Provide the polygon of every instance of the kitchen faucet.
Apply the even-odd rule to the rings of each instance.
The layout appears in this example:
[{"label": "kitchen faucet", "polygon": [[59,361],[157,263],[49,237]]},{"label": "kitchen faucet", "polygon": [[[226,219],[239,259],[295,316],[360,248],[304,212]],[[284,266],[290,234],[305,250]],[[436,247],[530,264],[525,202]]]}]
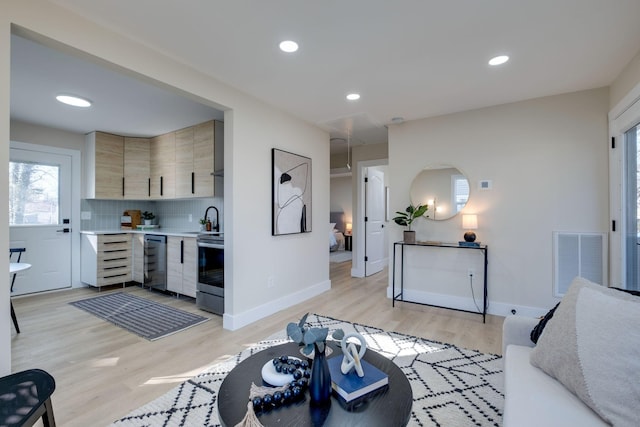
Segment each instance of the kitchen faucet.
[{"label": "kitchen faucet", "polygon": [[215,226],[213,226],[213,230],[217,232],[221,231],[220,230],[219,217],[219,213],[218,209],[214,206],[210,206],[206,209],[205,213],[204,218],[206,221],[208,217],[208,213],[209,209],[213,208],[214,209],[216,213],[216,217]]}]

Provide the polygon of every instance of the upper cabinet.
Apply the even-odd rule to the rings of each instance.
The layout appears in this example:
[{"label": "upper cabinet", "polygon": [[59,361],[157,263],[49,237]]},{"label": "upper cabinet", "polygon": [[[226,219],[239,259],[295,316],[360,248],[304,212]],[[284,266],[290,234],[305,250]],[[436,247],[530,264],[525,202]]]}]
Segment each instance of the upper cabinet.
[{"label": "upper cabinet", "polygon": [[222,177],[215,178],[222,172],[223,122],[209,121],[197,125],[151,138],[130,138],[99,132],[92,132],[86,136],[86,198],[147,200],[222,196]]},{"label": "upper cabinet", "polygon": [[86,187],[86,198],[107,199],[123,199],[124,183],[124,137],[101,132],[92,132],[86,135],[85,142],[86,147],[85,168],[86,177],[85,181]]},{"label": "upper cabinet", "polygon": [[175,164],[176,152],[175,137],[176,132],[172,132],[152,138],[150,154],[151,154],[151,199],[170,199],[175,198],[176,178]]},{"label": "upper cabinet", "polygon": [[124,137],[124,199],[144,200],[150,198],[150,139],[146,138],[136,138]]},{"label": "upper cabinet", "polygon": [[214,129],[214,120],[194,126],[176,132],[176,159],[175,163],[176,179],[176,197],[182,198],[187,197],[214,197],[214,152],[215,148]]}]

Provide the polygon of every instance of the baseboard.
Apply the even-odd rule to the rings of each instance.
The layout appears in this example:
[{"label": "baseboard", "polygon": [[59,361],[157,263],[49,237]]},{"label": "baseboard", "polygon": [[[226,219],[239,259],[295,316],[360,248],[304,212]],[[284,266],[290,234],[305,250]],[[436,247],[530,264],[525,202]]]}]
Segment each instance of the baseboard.
[{"label": "baseboard", "polygon": [[[472,298],[433,293],[414,290],[404,289],[404,300],[420,303],[474,312],[478,312],[476,305],[482,310],[482,296],[476,296],[475,305]],[[489,299],[487,310],[488,314],[496,315],[505,317],[511,315],[516,314],[529,317],[537,317],[542,316],[547,313],[550,308],[545,308],[524,306],[492,301]],[[392,287],[387,287],[387,298],[392,299]]]},{"label": "baseboard", "polygon": [[223,315],[223,328],[229,330],[234,331],[287,308],[305,301],[323,293],[331,289],[331,281],[327,280],[310,287],[268,302],[236,315],[226,314]]}]

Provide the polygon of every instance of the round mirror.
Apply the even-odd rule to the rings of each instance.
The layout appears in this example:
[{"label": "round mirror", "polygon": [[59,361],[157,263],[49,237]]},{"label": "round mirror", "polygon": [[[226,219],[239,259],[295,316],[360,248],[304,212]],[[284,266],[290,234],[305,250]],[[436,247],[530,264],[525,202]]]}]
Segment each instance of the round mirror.
[{"label": "round mirror", "polygon": [[425,215],[426,218],[434,220],[443,220],[448,219],[454,216],[463,209],[467,202],[469,197],[469,182],[465,175],[456,168],[450,165],[434,165],[426,168],[417,174],[412,183],[410,191],[410,199],[413,205],[428,205],[428,209]]}]

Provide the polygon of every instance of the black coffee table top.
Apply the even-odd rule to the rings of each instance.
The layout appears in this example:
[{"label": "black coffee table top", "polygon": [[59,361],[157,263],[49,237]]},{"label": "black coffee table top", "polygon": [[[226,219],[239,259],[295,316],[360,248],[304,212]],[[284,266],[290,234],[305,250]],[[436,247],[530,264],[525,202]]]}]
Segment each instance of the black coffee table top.
[{"label": "black coffee table top", "polygon": [[[324,409],[310,407],[308,391],[303,401],[259,414],[259,420],[265,426],[314,426],[353,426],[382,427],[405,426],[408,422],[411,411],[413,399],[410,384],[403,372],[390,360],[371,350],[367,350],[363,358],[389,375],[389,386],[361,404],[354,410],[346,410],[344,401],[332,395],[330,406]],[[221,424],[227,427],[233,427],[243,419],[246,413],[251,381],[260,387],[263,383],[260,371],[266,362],[282,355],[300,356],[300,347],[293,342],[271,347],[253,355],[240,363],[225,377],[218,394],[218,411]],[[329,359],[343,353],[332,343],[328,343],[334,350]]]}]

